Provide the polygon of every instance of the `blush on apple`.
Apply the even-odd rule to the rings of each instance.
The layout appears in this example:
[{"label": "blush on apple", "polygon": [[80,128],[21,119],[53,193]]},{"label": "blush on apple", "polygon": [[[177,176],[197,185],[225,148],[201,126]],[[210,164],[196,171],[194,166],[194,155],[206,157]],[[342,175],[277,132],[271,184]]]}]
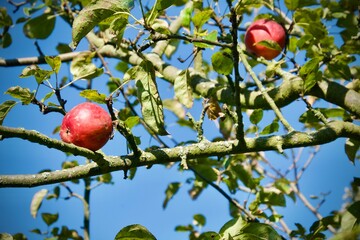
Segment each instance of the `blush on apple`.
[{"label": "blush on apple", "polygon": [[85,102],[76,106],[67,113],[63,119],[62,124],[60,130],[60,136],[63,141],[69,143],[95,151],[99,149],[105,145],[111,136],[113,130],[112,121],[110,116],[104,109],[97,105],[89,102]]},{"label": "blush on apple", "polygon": [[268,60],[274,59],[275,57],[279,55],[281,51],[277,50],[278,49],[269,48],[265,46],[257,43],[266,40],[275,41],[282,49],[285,47],[286,41],[286,33],[284,29],[280,24],[275,21],[266,19],[259,19],[251,24],[247,30],[245,34],[245,43],[247,51],[257,56],[261,56]]}]

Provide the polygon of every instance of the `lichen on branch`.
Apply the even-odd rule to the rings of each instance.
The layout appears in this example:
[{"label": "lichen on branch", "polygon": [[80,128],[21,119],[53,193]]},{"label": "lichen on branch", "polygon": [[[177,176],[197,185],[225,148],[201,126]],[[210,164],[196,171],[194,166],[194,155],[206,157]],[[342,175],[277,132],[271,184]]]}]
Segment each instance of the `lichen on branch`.
[{"label": "lichen on branch", "polygon": [[284,135],[274,136],[276,135],[253,138],[245,138],[245,146],[240,145],[238,140],[213,142],[203,141],[199,143],[171,148],[161,148],[153,150],[143,151],[139,157],[132,154],[121,156],[108,156],[69,144],[48,137],[36,131],[0,126],[0,135],[2,140],[9,138],[18,138],[43,145],[50,148],[54,148],[62,151],[85,157],[94,161],[90,163],[72,168],[37,174],[19,175],[4,175],[0,176],[0,187],[32,187],[61,182],[93,176],[120,170],[126,170],[130,168],[157,164],[161,164],[181,161],[181,153],[186,152],[188,161],[205,157],[220,157],[225,155],[264,151],[274,150],[283,149],[287,149],[306,146],[312,146],[329,143],[339,138],[349,138],[360,139],[360,127],[349,122],[333,121],[319,130],[309,133],[295,131]]}]

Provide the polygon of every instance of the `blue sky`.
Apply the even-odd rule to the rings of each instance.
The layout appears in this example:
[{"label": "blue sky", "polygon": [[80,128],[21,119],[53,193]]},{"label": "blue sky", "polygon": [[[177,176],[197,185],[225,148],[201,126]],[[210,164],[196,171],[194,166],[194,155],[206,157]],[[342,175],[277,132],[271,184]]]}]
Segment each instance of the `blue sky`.
[{"label": "blue sky", "polygon": [[[150,169],[139,168],[134,180],[123,180],[123,172],[113,172],[114,185],[103,185],[91,191],[91,239],[112,239],[121,228],[136,223],[144,225],[159,239],[186,239],[187,233],[174,232],[175,225],[186,225],[192,222],[193,214],[204,214],[207,221],[203,231],[218,231],[225,222],[230,220],[229,205],[226,199],[209,186],[196,201],[191,200],[187,193],[191,186],[186,183],[186,179],[193,176],[190,172],[179,172],[176,165],[167,170],[164,166],[154,166]],[[359,164],[353,165],[348,161],[344,151],[345,139],[341,139],[323,146],[311,165],[306,171],[300,183],[301,190],[307,196],[330,192],[320,210],[324,216],[341,207],[344,188],[348,186],[354,176],[360,177]],[[64,153],[22,140],[6,139],[0,142],[0,174],[32,174],[44,169],[60,170],[62,161],[77,159],[80,163],[84,163],[84,159],[65,155]],[[42,188],[52,190],[56,184],[28,189],[24,188],[10,188],[0,189],[0,232],[8,232],[12,234],[22,232],[30,239],[42,239],[28,231],[39,227],[43,232],[48,229],[39,216],[34,220],[30,214],[30,203],[33,195]],[[51,137],[59,139],[58,134],[52,134],[53,129],[61,124],[62,116],[56,113],[42,115],[34,105],[24,106],[18,104],[8,115],[2,125],[36,130]],[[39,212],[60,213],[60,219],[53,226],[66,225],[81,232],[82,220],[82,204],[77,198],[67,200],[63,199],[44,201]],[[30,57],[38,55],[33,41],[22,36],[22,25],[17,25],[10,30],[14,43],[7,49],[0,49],[0,58]],[[18,78],[24,66],[23,67],[0,68],[0,103],[12,98],[3,94],[9,87],[18,85],[35,89],[37,84],[33,78]],[[279,213],[284,214],[290,228],[294,228],[294,223],[299,222],[308,228],[316,218],[298,200],[295,204],[287,198],[287,207],[278,209]],[[57,18],[56,29],[48,39],[37,41],[46,55],[57,55],[55,48],[58,42],[71,43],[71,29]],[[196,139],[196,134],[186,128],[177,127],[171,114],[167,114],[166,121],[169,131],[177,139]],[[126,154],[125,139],[117,132],[114,138],[102,149],[107,155]],[[283,109],[284,116],[297,128],[301,128],[296,123],[298,118],[305,110],[304,104],[298,101]],[[177,181],[183,184],[177,195],[171,200],[166,209],[161,209],[165,196],[165,190],[168,183]],[[67,109],[85,100],[74,89],[68,88],[63,92],[63,97],[68,100]],[[268,159],[278,168],[285,169],[292,163],[279,154],[267,152]],[[213,122],[206,120],[204,126],[206,138],[211,139],[220,135]],[[144,134],[141,127],[134,129],[134,135],[141,136],[143,148],[156,142]],[[107,94],[105,76],[94,80],[94,87]],[[160,93],[163,98],[171,97],[173,93],[167,84],[160,83]],[[67,183],[73,191],[83,194],[83,182],[78,185]],[[199,101],[191,111],[194,117],[199,117],[201,104]],[[69,76],[68,64],[63,63],[60,76]],[[234,197],[242,202],[248,198],[247,194],[238,192]],[[304,156],[300,162],[304,163],[311,149],[304,149]],[[117,62],[109,60],[109,65],[114,73],[118,74],[114,68]],[[268,112],[264,123],[272,121],[273,113]],[[14,9],[2,0],[1,5],[6,7],[10,13]],[[83,40],[77,50],[88,49]],[[46,94],[49,90],[41,87],[39,96]],[[16,20],[21,14],[19,10],[12,19]],[[62,198],[67,196],[66,190],[62,188]],[[319,200],[315,200],[311,202],[316,206]],[[178,51],[176,56],[184,57]],[[136,4],[134,11],[139,10]],[[165,136],[164,140],[171,143]],[[187,64],[179,66],[186,68]],[[245,124],[250,124],[247,118]],[[226,186],[220,186],[227,191]]]}]

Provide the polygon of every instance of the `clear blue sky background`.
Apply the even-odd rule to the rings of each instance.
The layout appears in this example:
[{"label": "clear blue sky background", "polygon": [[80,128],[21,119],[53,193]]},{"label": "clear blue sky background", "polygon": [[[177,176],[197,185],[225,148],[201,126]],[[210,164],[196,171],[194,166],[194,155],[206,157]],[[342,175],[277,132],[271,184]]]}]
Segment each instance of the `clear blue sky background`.
[{"label": "clear blue sky background", "polygon": [[[164,166],[154,166],[150,169],[139,168],[134,180],[124,180],[122,171],[113,173],[114,185],[103,185],[91,191],[91,238],[95,240],[100,239],[112,239],[121,228],[136,223],[144,225],[159,239],[187,239],[187,233],[174,232],[175,225],[186,225],[191,223],[193,214],[204,214],[207,221],[203,231],[218,231],[224,223],[230,219],[228,201],[212,188],[208,187],[196,201],[192,201],[187,193],[191,186],[186,183],[186,179],[193,176],[191,172],[179,172],[176,165],[167,170]],[[306,196],[330,192],[320,210],[324,216],[341,207],[344,188],[348,186],[354,176],[360,177],[358,163],[355,167],[348,161],[344,151],[344,138],[323,146],[301,180],[300,187]],[[22,140],[6,139],[0,142],[0,174],[32,174],[44,169],[59,170],[63,161],[76,159],[81,163],[85,162],[83,158],[67,157],[64,153]],[[12,188],[0,189],[0,232],[16,233],[23,232],[30,239],[42,239],[28,231],[37,228],[46,232],[47,228],[39,216],[34,220],[30,214],[30,203],[33,195],[42,188],[52,190],[55,185],[31,188]],[[52,134],[53,129],[61,124],[62,116],[56,113],[42,115],[34,105],[23,106],[19,103],[5,119],[3,125],[36,130],[51,137],[59,139],[58,134]],[[65,225],[82,233],[82,203],[77,199],[64,200],[68,193],[62,188],[62,199],[45,201],[39,212],[60,213],[60,219],[53,225],[58,227]],[[33,40],[24,38],[22,32],[21,23],[10,30],[14,43],[7,49],[0,49],[0,58],[30,57],[38,55]],[[12,98],[3,94],[9,87],[19,85],[33,90],[37,87],[34,78],[18,78],[24,66],[23,67],[0,68],[0,103]],[[294,223],[299,222],[308,228],[316,218],[299,201],[295,203],[287,198],[287,207],[278,209],[279,213],[284,214],[290,228],[294,228]],[[37,41],[46,55],[57,55],[55,48],[59,41],[67,44],[71,42],[71,28],[57,18],[56,29],[48,39]],[[177,127],[173,116],[167,112],[167,129],[176,139],[187,140],[196,139],[195,133],[183,127]],[[115,138],[102,149],[107,155],[126,154],[125,139],[117,132]],[[304,104],[299,101],[283,109],[285,117],[299,130],[300,126],[296,125],[298,118],[305,110]],[[166,209],[161,208],[168,182],[180,181],[183,185],[176,196],[171,200]],[[83,101],[75,89],[67,88],[63,93],[63,98],[68,99],[67,110]],[[266,153],[270,161],[278,168],[285,169],[292,163],[277,153]],[[205,134],[208,140],[220,135],[213,122],[206,120],[205,125]],[[157,143],[145,134],[140,127],[134,129],[134,134],[142,138],[142,148]],[[100,92],[107,93],[105,76],[94,80],[94,86]],[[171,97],[173,93],[167,84],[160,83],[160,93],[163,99]],[[63,63],[59,77],[70,76],[68,64]],[[81,181],[79,185],[67,183],[73,191],[82,194],[83,186]],[[190,112],[196,117],[200,116],[200,102]],[[242,202],[248,198],[247,194],[238,193],[233,196]],[[300,164],[305,162],[311,149],[305,149]],[[267,113],[263,124],[272,122],[273,114]],[[113,73],[121,75],[114,69],[116,61],[108,61]],[[44,96],[49,90],[43,87],[39,90],[39,96]],[[0,5],[6,7],[10,13],[14,8],[3,1]],[[19,11],[12,16],[14,21],[23,14]],[[83,40],[78,49],[83,50],[88,48]],[[177,52],[174,58],[187,56],[182,52]],[[186,68],[187,64],[182,65],[173,60],[179,67]],[[120,108],[123,104],[119,102],[115,106]],[[320,200],[313,200],[315,207]],[[138,5],[135,5],[134,12],[138,11]],[[304,59],[298,58],[299,64]],[[171,144],[168,138],[163,139]],[[245,18],[244,23],[251,20]],[[227,190],[226,186],[222,185],[223,189]],[[249,124],[247,118],[245,124]]]}]

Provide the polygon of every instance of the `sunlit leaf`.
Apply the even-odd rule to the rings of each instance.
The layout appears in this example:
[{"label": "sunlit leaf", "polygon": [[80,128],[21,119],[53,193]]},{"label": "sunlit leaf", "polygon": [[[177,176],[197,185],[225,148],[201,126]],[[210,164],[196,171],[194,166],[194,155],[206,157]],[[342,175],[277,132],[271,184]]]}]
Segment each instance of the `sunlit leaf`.
[{"label": "sunlit leaf", "polygon": [[26,88],[23,88],[19,86],[15,86],[8,89],[5,93],[6,94],[8,94],[13,97],[20,100],[24,105],[30,104],[34,97],[34,93],[30,92],[30,89]]},{"label": "sunlit leaf", "polygon": [[45,56],[45,61],[46,61],[49,66],[50,64],[50,66],[54,72],[58,73],[60,69],[61,65],[61,60],[59,56],[52,57],[50,56]]},{"label": "sunlit leaf", "polygon": [[[71,46],[75,48],[83,37],[84,37],[98,24],[102,21],[116,14],[127,13],[133,6],[133,0],[101,0],[97,1],[93,1],[80,11],[79,15],[75,19],[73,23],[72,34],[72,41]],[[123,20],[121,17],[121,21]]]},{"label": "sunlit leaf", "polygon": [[185,110],[183,106],[178,100],[172,99],[164,99],[163,101],[163,105],[165,109],[167,109],[175,114],[178,118],[183,119],[185,118],[186,114]]},{"label": "sunlit leaf", "polygon": [[189,71],[187,70],[182,70],[175,79],[174,83],[174,87],[175,95],[178,101],[188,108],[191,108],[193,104],[193,100],[192,91],[190,84],[190,78]]},{"label": "sunlit leaf", "polygon": [[280,45],[275,41],[267,39],[265,40],[263,40],[255,43],[254,45],[260,45],[265,47],[271,49],[279,51],[282,51],[282,49]]},{"label": "sunlit leaf", "polygon": [[146,228],[143,226],[139,224],[132,224],[134,225],[130,225],[123,228],[118,232],[114,240],[141,240],[156,240],[155,236]]},{"label": "sunlit leaf", "polygon": [[17,102],[9,100],[4,102],[0,105],[0,125],[2,125],[5,118],[9,112],[17,103]]},{"label": "sunlit leaf", "polygon": [[[218,32],[216,30],[212,30],[209,34],[207,34],[203,37],[201,38],[208,41],[215,42],[217,41]],[[209,44],[202,42],[193,42],[194,46],[202,48],[208,48],[213,49],[214,47],[214,45]]]},{"label": "sunlit leaf", "polygon": [[23,29],[25,35],[29,38],[42,39],[46,39],[52,32],[55,26],[55,22],[56,18],[54,14],[52,13],[46,13],[44,14],[34,18],[32,18],[24,24]]},{"label": "sunlit leaf", "polygon": [[150,11],[150,13],[148,17],[147,16],[146,21],[148,25],[152,25],[158,16],[160,12],[171,6],[174,2],[174,0],[156,0],[156,1],[154,5]]},{"label": "sunlit leaf", "polygon": [[36,218],[38,211],[44,199],[48,192],[48,190],[46,189],[42,189],[35,193],[35,194],[32,199],[30,207],[30,212],[32,217],[35,218]]},{"label": "sunlit leaf", "polygon": [[130,129],[131,129],[140,123],[140,118],[137,116],[132,116],[128,117],[125,121],[125,125]]},{"label": "sunlit leaf", "polygon": [[31,65],[26,67],[22,70],[22,71],[21,75],[18,77],[23,78],[33,76],[34,76],[38,84],[40,84],[44,81],[50,78],[50,77],[53,72],[54,71],[45,70],[36,65]]},{"label": "sunlit leaf", "polygon": [[168,134],[165,128],[164,120],[163,107],[161,99],[157,88],[155,76],[155,71],[154,67],[151,62],[147,61],[143,61],[140,65],[134,67],[128,70],[127,73],[130,72],[130,77],[136,80],[136,84],[138,97],[141,105],[141,109],[144,120],[151,129],[155,134],[164,135]]},{"label": "sunlit leaf", "polygon": [[274,188],[265,188],[267,189],[263,189],[257,193],[256,197],[261,203],[270,205],[275,206],[281,206],[285,207],[286,205],[286,200],[283,194],[278,190]]},{"label": "sunlit leaf", "polygon": [[165,196],[166,196],[164,200],[163,205],[162,205],[164,209],[166,208],[168,203],[178,191],[182,184],[179,182],[174,182],[170,183],[165,191]]},{"label": "sunlit leaf", "polygon": [[91,101],[96,102],[102,104],[106,103],[106,98],[108,97],[104,94],[100,94],[97,90],[91,89],[87,89],[80,92],[80,96],[85,98]]},{"label": "sunlit leaf", "polygon": [[236,239],[241,240],[245,239],[260,240],[266,239],[277,240],[282,240],[282,237],[278,234],[274,228],[269,225],[264,223],[254,222],[249,222],[241,229],[241,233],[239,237],[240,238],[233,238]]},{"label": "sunlit leaf", "polygon": [[3,240],[14,240],[13,236],[11,234],[7,233],[0,233],[0,239]]},{"label": "sunlit leaf", "polygon": [[215,12],[211,9],[204,9],[201,11],[199,11],[193,16],[192,21],[194,25],[197,29],[200,29],[210,18],[213,14]]},{"label": "sunlit leaf", "polygon": [[74,76],[74,80],[83,79],[91,79],[95,78],[99,76],[104,72],[103,68],[97,68],[95,64],[93,62],[92,64],[92,59],[95,55],[97,53],[93,52],[94,53],[87,52],[83,52],[75,57],[71,63],[70,66],[70,71],[73,75]]}]

